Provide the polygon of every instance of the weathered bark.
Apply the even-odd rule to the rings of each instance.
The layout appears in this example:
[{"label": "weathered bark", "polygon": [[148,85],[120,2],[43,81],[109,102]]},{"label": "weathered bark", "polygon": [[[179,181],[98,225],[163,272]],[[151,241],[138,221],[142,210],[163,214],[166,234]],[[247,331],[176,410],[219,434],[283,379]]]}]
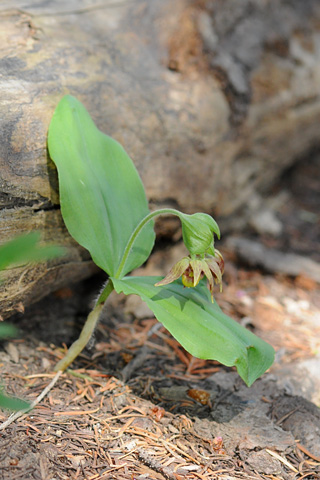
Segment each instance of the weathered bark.
[{"label": "weathered bark", "polygon": [[[8,282],[0,294],[2,316],[7,315],[20,301],[27,302],[67,282],[88,275],[92,269],[85,252],[73,243],[63,226],[58,207],[57,179],[54,167],[47,157],[46,136],[48,125],[56,104],[64,94],[71,93],[83,101],[101,130],[120,141],[133,159],[144,181],[148,196],[155,205],[170,204],[189,212],[200,210],[215,214],[220,221],[227,217],[230,225],[251,197],[268,191],[280,173],[309,150],[319,146],[320,94],[320,5],[318,0],[276,0],[269,2],[258,0],[135,0],[84,0],[29,2],[17,0],[13,10],[11,2],[0,4],[0,42],[2,53],[0,61],[0,226],[1,242],[19,233],[37,229],[43,232],[44,240],[70,246],[70,255],[47,269],[43,266],[32,269],[28,274],[12,271],[8,273]],[[44,290],[39,291],[40,280]]]}]

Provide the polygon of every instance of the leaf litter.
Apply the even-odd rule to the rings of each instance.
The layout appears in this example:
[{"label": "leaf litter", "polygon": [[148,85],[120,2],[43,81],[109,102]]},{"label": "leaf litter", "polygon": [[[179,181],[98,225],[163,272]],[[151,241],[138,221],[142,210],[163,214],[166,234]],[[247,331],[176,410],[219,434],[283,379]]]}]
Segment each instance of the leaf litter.
[{"label": "leaf litter", "polygon": [[[234,371],[215,362],[196,359],[186,352],[134,297],[110,302],[104,319],[98,326],[91,344],[34,409],[0,432],[0,476],[2,480],[28,479],[53,480],[145,480],[199,480],[296,480],[320,478],[320,423],[319,404],[320,299],[317,281],[302,274],[293,278],[277,272],[270,274],[238,262],[235,253],[226,246],[223,252],[227,259],[223,293],[217,293],[218,301],[224,311],[273,345],[277,352],[275,365],[248,389]],[[100,277],[55,293],[12,319],[22,331],[22,337],[1,346],[0,353],[1,380],[9,393],[34,401],[54,378],[53,367],[64,354],[66,347],[75,339],[88,312],[88,306]],[[169,250],[156,251],[142,272],[147,275],[163,273],[181,253],[179,244]],[[286,202],[286,208],[293,216],[287,236],[300,254],[308,251],[308,243],[301,233],[301,219],[297,222],[294,203]],[[313,221],[309,235],[313,247],[317,226]],[[297,177],[299,188],[307,170],[305,165]],[[261,239],[273,247],[282,241],[269,238]],[[0,421],[5,422],[9,412],[0,412]],[[303,208],[311,210],[306,198]],[[288,217],[288,212],[283,210],[280,214]]]},{"label": "leaf litter", "polygon": [[[303,439],[297,438],[280,427],[299,411],[302,421],[320,422],[307,401],[307,407],[278,380],[277,371],[287,365],[312,358],[315,347],[313,318],[317,302],[316,289],[296,288],[294,298],[291,291],[295,280],[263,276],[260,272],[239,270],[236,279],[232,270],[220,301],[241,321],[245,318],[249,326],[274,344],[280,354],[274,368],[248,390],[234,371],[215,362],[196,359],[186,352],[153,317],[136,318],[132,312],[123,314],[123,301],[110,303],[107,317],[98,327],[91,350],[87,349],[71,370],[61,376],[58,382],[43,401],[0,434],[0,471],[2,479],[70,479],[74,480],[133,479],[217,479],[222,480],[245,479],[285,479],[319,478],[320,466],[319,453]],[[50,382],[54,365],[63,355],[64,349],[45,341],[48,328],[56,329],[53,340],[59,343],[59,318],[53,328],[47,325],[45,304],[56,302],[69,313],[74,307],[76,294],[67,299],[59,294],[61,298],[53,295],[30,309],[20,320],[21,329],[29,327],[24,339],[13,340],[15,358],[11,358],[8,348],[1,353],[0,361],[3,378],[9,392],[33,401]],[[284,292],[297,303],[308,296],[309,308],[302,317],[286,307]],[[36,334],[31,327],[36,317],[45,332]],[[279,327],[288,318],[291,323],[289,331]],[[296,412],[290,411],[290,406],[295,402]],[[7,418],[6,413],[1,413],[1,422]]]}]

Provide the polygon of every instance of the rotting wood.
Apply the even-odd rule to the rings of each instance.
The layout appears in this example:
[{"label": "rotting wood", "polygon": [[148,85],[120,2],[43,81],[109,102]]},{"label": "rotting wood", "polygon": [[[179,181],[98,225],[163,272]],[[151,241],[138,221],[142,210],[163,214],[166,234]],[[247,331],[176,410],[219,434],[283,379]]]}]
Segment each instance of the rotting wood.
[{"label": "rotting wood", "polygon": [[312,279],[319,283],[320,283],[320,265],[311,259],[303,256],[290,253],[286,253],[275,249],[265,247],[262,243],[244,238],[236,237],[230,237],[227,242],[227,246],[237,254],[241,260],[245,262],[252,267],[255,266],[261,267],[270,272],[294,276],[302,275]]},{"label": "rotting wood", "polygon": [[319,66],[320,6],[318,0],[261,2],[246,0],[235,5],[233,0],[195,2],[188,0],[91,1],[79,0],[30,3],[18,0],[12,9],[12,2],[2,2],[0,9],[1,32],[0,129],[0,234],[2,242],[18,233],[40,229],[46,242],[54,241],[71,247],[69,256],[54,263],[54,267],[33,268],[22,275],[8,272],[7,288],[0,293],[1,313],[4,317],[15,310],[19,302],[29,303],[71,280],[78,280],[93,272],[87,256],[71,242],[59,216],[56,171],[46,156],[46,131],[55,106],[64,94],[71,93],[83,101],[100,128],[121,142],[135,162],[146,186],[148,196],[156,206],[166,205],[177,206],[188,212],[202,210],[214,214],[231,225],[252,195],[268,191],[280,173],[320,143],[318,128],[320,116],[319,85]]}]

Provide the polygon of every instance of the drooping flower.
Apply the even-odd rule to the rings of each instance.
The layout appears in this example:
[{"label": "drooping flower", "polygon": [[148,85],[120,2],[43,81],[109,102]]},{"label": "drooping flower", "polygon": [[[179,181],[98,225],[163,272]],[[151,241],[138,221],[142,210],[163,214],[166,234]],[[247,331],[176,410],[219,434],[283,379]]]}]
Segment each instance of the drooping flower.
[{"label": "drooping flower", "polygon": [[213,293],[214,283],[219,284],[220,286],[220,291],[222,291],[222,277],[224,270],[224,261],[221,253],[216,248],[214,251],[214,256],[209,254],[201,255],[186,256],[174,265],[164,279],[154,285],[157,286],[162,286],[171,283],[181,277],[183,285],[188,288],[197,286],[200,280],[205,276],[207,279],[207,286],[210,292],[212,301],[213,303]]}]

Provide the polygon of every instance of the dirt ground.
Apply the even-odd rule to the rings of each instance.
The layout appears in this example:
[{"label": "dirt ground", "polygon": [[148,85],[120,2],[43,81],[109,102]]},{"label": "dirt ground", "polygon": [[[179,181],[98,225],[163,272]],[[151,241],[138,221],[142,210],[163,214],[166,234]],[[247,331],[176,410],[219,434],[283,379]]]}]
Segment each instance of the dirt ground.
[{"label": "dirt ground", "polygon": [[[223,243],[221,248],[227,261],[223,292],[215,297],[224,311],[273,345],[276,350],[276,361],[270,370],[250,388],[246,387],[235,371],[212,361],[203,361],[190,356],[153,317],[149,310],[135,297],[113,296],[108,303],[102,319],[89,346],[40,403],[30,412],[0,432],[0,479],[87,480],[126,479],[211,480],[257,479],[284,480],[320,479],[320,293],[317,281],[304,273],[291,276],[250,267]],[[63,355],[66,348],[78,335],[93,300],[104,278],[99,276],[56,292],[11,320],[21,329],[21,338],[0,345],[1,380],[8,392],[33,401],[53,378],[52,368]],[[319,219],[317,213],[319,202],[318,158],[300,165],[286,175],[275,194],[285,192],[290,201],[279,203],[275,212],[283,227],[281,235],[256,234],[253,230],[248,233],[264,245],[285,252],[293,252],[318,262]],[[182,252],[180,243],[156,251],[145,268],[146,274],[165,272]],[[9,416],[7,412],[0,412],[1,423]]]}]

